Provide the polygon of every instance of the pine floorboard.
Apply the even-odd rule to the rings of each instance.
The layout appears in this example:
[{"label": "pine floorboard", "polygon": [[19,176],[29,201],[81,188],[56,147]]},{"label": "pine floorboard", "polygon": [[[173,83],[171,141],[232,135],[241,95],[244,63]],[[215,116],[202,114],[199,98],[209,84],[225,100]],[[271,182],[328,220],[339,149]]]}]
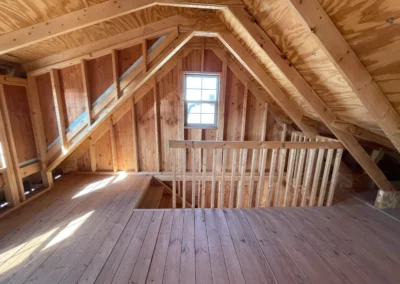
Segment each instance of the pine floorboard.
[{"label": "pine floorboard", "polygon": [[67,175],[58,180],[54,189],[26,206],[15,211],[15,215],[0,220],[0,247],[0,284],[11,283],[98,283],[298,283],[368,283],[400,283],[400,221],[351,197],[342,200],[331,207],[320,207],[222,210],[218,209],[153,209],[137,209],[136,207],[149,184],[151,178],[143,176],[127,176],[124,180],[117,176],[84,175]]}]

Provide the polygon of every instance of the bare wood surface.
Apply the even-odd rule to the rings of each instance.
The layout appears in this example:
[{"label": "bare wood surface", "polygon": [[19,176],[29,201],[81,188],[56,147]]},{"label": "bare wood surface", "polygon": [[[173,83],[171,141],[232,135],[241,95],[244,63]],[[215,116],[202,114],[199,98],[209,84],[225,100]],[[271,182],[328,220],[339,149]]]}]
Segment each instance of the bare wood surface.
[{"label": "bare wood surface", "polygon": [[[147,187],[150,178],[137,175],[118,180],[118,175],[111,176],[91,175],[67,175],[56,181],[54,189],[23,208],[18,209],[18,214],[1,220],[0,257],[1,282],[18,283],[75,283],[79,282],[100,283],[126,283],[130,280],[140,283],[176,283],[176,278],[193,283],[243,283],[248,280],[257,283],[313,283],[322,280],[326,283],[341,283],[348,280],[354,283],[398,283],[399,277],[393,270],[399,265],[400,259],[397,255],[399,243],[397,235],[400,231],[399,221],[349,196],[332,207],[308,208],[225,210],[216,209],[174,210],[146,210],[134,208],[141,191]],[[91,192],[83,194],[82,190],[92,183],[97,184]],[[68,238],[60,239],[59,234],[72,231]],[[391,258],[383,257],[386,252]]]}]

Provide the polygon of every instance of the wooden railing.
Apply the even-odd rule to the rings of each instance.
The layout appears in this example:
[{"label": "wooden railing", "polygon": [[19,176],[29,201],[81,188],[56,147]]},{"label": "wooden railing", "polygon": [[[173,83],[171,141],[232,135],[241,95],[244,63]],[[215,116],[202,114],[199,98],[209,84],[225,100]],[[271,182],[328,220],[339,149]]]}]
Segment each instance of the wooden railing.
[{"label": "wooden railing", "polygon": [[[239,208],[299,206],[331,205],[335,189],[339,167],[344,146],[336,140],[320,137],[312,138],[298,132],[293,132],[289,142],[273,141],[262,142],[258,141],[237,142],[231,141],[170,141],[169,144],[173,154],[173,208],[176,208],[176,198],[177,194],[191,204],[192,208],[198,207],[205,208]],[[181,205],[185,209],[185,201]],[[329,191],[325,191],[329,184]]]}]

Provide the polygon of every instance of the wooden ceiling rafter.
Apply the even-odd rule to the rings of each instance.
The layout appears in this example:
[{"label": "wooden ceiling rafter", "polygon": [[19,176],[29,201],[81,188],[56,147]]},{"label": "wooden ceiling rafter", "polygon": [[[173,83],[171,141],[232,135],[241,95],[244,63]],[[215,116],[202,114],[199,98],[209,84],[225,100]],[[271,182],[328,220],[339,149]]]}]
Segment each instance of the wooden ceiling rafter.
[{"label": "wooden ceiling rafter", "polygon": [[298,0],[287,0],[291,9],[297,14],[301,22],[305,25],[327,55],[351,87],[361,102],[375,119],[381,128],[394,145],[399,152],[400,150],[400,116],[396,110],[377,84],[371,75],[356,54],[322,7],[317,0],[300,1]]},{"label": "wooden ceiling rafter", "polygon": [[[395,190],[376,164],[372,160],[368,154],[350,133],[333,127],[332,124],[337,119],[335,115],[289,61],[284,56],[265,32],[255,22],[252,16],[247,13],[246,10],[239,8],[230,8],[221,12],[230,28],[235,29],[235,33],[238,33],[241,40],[245,42],[258,55],[263,54],[267,61],[272,61],[305,99],[320,118],[330,130],[343,144],[347,149],[370,176],[375,183],[383,190],[388,191]],[[281,97],[276,95],[276,90],[269,92],[274,98]],[[301,129],[300,123],[304,122],[293,119]],[[235,41],[235,48],[230,49],[237,49],[238,44]],[[290,110],[285,111],[290,112]]]},{"label": "wooden ceiling rafter", "polygon": [[174,0],[164,0],[156,1],[150,0],[128,1],[121,1],[109,0],[104,2],[66,14],[50,20],[26,27],[16,31],[10,32],[0,36],[0,55],[17,50],[35,43],[96,24],[102,22],[126,15],[147,8],[158,5],[167,6],[207,9],[223,9],[229,5],[244,5],[240,0],[204,0],[196,1]]}]

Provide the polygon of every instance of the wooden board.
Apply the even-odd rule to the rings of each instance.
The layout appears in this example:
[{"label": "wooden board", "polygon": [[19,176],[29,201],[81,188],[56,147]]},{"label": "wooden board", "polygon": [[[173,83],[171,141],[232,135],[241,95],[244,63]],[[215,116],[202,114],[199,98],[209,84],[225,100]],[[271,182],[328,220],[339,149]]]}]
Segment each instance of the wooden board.
[{"label": "wooden board", "polygon": [[178,115],[179,103],[177,90],[178,90],[177,77],[178,79],[178,70],[176,67],[170,72],[158,83],[159,87],[158,88],[159,92],[158,96],[159,100],[160,117],[161,159],[162,163],[161,168],[162,171],[172,171],[172,162],[174,157],[172,152],[169,148],[168,141],[178,137]]},{"label": "wooden board", "polygon": [[[180,14],[189,17],[204,15],[206,18],[215,17],[214,11],[195,9],[170,7],[164,6],[157,6],[144,9],[137,12],[125,15],[121,17],[109,20],[52,38],[15,51],[8,54],[28,62],[54,54],[86,44],[92,43],[105,38],[112,36],[170,17]],[[42,17],[47,18],[47,11]],[[59,6],[66,5],[63,2]],[[36,14],[36,11],[31,12]]]},{"label": "wooden board", "polygon": [[148,94],[135,105],[136,109],[137,127],[138,138],[139,154],[139,166],[141,171],[153,171],[157,168],[156,163],[157,165],[155,152],[156,148],[155,137],[154,107],[154,102],[153,89]]},{"label": "wooden board", "polygon": [[111,136],[109,131],[108,131],[95,143],[95,147],[96,161],[97,170],[113,170],[112,160],[111,143]]},{"label": "wooden board", "polygon": [[4,85],[4,91],[13,134],[19,163],[27,161],[38,157],[35,142],[33,135],[33,131],[30,116],[30,111],[27,99],[26,88],[18,86]]},{"label": "wooden board", "polygon": [[112,59],[111,55],[107,55],[87,61],[89,83],[89,87],[91,98],[91,102],[94,103],[113,83],[112,63]]},{"label": "wooden board", "polygon": [[[246,0],[245,3],[258,23],[284,54],[327,105],[337,116],[345,120],[362,126],[368,128],[373,128],[377,126],[373,118],[362,105],[350,87],[330,60],[319,46],[310,33],[295,16],[288,7],[286,2],[277,0],[270,0],[268,3],[268,9],[264,9],[261,3],[257,1]],[[252,55],[259,61],[269,62],[264,68],[277,84],[299,105],[304,109],[307,115],[312,118],[318,117],[310,110],[309,105],[293,87],[278,69],[267,59],[261,59],[261,53]]]},{"label": "wooden board", "polygon": [[120,50],[116,51],[118,52],[118,68],[119,76],[120,76],[134,63],[142,56],[142,48],[141,44]]},{"label": "wooden board", "polygon": [[400,101],[397,96],[400,92],[400,73],[397,68],[400,63],[400,55],[397,51],[400,47],[400,41],[395,35],[399,33],[400,27],[397,20],[400,16],[400,6],[398,2],[394,0],[374,1],[369,0],[363,1],[346,1],[343,3],[333,0],[321,0],[320,3],[336,26],[350,45],[379,86],[398,111],[400,110]]},{"label": "wooden board", "polygon": [[89,150],[86,150],[83,155],[78,158],[77,159],[77,165],[78,171],[90,171],[91,169],[91,163]]},{"label": "wooden board", "polygon": [[50,75],[47,73],[36,77],[39,97],[40,104],[40,108],[42,113],[43,123],[46,139],[47,147],[59,136],[58,134],[57,121],[56,116],[53,96],[51,83],[50,79]]},{"label": "wooden board", "polygon": [[132,116],[132,112],[128,111],[114,126],[115,132],[116,147],[118,167],[119,170],[133,170],[134,168],[133,159],[134,155],[133,146],[133,135]]},{"label": "wooden board", "polygon": [[83,87],[81,65],[74,65],[69,67],[58,70],[61,91],[62,95],[64,110],[65,121],[66,127],[70,126],[85,110],[85,102],[84,91]]}]

